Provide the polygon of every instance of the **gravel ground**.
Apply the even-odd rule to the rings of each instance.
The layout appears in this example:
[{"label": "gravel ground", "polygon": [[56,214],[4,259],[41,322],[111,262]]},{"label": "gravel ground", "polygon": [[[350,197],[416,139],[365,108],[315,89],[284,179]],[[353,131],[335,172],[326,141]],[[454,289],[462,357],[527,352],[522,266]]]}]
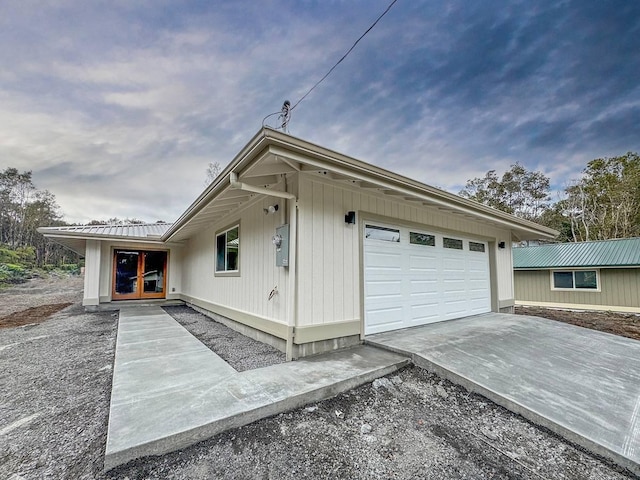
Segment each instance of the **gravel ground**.
[{"label": "gravel ground", "polygon": [[640,315],[634,314],[629,314],[606,311],[600,312],[567,310],[537,307],[520,307],[515,307],[515,313],[519,314],[537,316],[587,328],[626,337],[631,339],[640,340]]},{"label": "gravel ground", "polygon": [[170,306],[163,309],[199,340],[239,372],[268,366],[285,362],[286,358],[285,354],[271,346],[249,338],[202,314],[186,306]]},{"label": "gravel ground", "polygon": [[117,318],[112,312],[86,314],[77,303],[38,325],[0,329],[0,479],[197,479],[216,478],[233,479],[276,478],[280,480],[307,478],[402,479],[496,478],[503,479],[625,479],[633,476],[486,400],[421,369],[411,367],[331,399],[229,431],[176,453],[137,460],[106,473],[101,472],[104,452]]},{"label": "gravel ground", "polygon": [[21,311],[31,308],[46,305],[70,302],[81,302],[84,277],[77,275],[53,275],[42,277],[38,277],[21,284],[4,289],[0,289],[0,318],[12,313]]}]

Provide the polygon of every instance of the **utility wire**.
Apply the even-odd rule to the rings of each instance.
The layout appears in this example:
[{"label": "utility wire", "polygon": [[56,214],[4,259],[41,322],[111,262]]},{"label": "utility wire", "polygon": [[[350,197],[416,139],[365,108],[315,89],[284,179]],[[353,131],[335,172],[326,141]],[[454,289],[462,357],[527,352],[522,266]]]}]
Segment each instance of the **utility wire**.
[{"label": "utility wire", "polygon": [[398,0],[393,0],[386,9],[373,23],[354,43],[344,55],[331,67],[329,71],[300,98],[290,109],[291,110],[295,109],[312,91],[330,75],[333,71],[351,52],[356,46],[376,25],[389,11]]},{"label": "utility wire", "polygon": [[[307,91],[294,105],[288,108],[287,116],[283,116],[282,124],[275,128],[285,128],[290,119],[291,111],[297,107],[312,91],[330,75],[333,71],[351,52],[356,46],[376,25],[389,11],[398,0],[393,0],[384,11],[371,25],[353,44],[343,56],[330,68],[328,72]],[[284,115],[284,110],[279,112],[275,112],[268,115],[263,119],[262,124],[264,126],[266,120],[275,115]]]}]

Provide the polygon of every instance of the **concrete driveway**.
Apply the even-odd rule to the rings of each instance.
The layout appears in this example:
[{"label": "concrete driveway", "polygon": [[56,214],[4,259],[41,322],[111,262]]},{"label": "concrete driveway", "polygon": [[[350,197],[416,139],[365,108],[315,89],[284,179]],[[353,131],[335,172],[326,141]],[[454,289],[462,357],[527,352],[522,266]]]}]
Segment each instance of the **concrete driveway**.
[{"label": "concrete driveway", "polygon": [[640,475],[640,342],[537,317],[491,313],[419,327],[369,336],[366,343],[411,356],[414,363],[464,386],[592,451],[610,459]]}]

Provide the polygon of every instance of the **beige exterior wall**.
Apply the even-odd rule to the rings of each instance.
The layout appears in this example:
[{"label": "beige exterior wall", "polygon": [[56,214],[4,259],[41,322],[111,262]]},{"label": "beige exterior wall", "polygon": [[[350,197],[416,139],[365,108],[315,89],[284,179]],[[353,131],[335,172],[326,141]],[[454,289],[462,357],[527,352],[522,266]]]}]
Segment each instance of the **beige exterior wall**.
[{"label": "beige exterior wall", "polygon": [[[283,267],[276,267],[276,251],[272,241],[276,227],[288,222],[285,216],[285,200],[260,197],[260,199],[238,213],[222,220],[219,224],[209,226],[187,241],[183,250],[182,267],[182,298],[203,308],[228,317],[253,327],[265,329],[282,338],[285,330],[269,324],[274,322],[283,325],[287,325],[288,269]],[[215,276],[215,238],[217,233],[236,224],[240,224],[239,243],[240,247],[239,258],[240,274],[235,276]],[[279,210],[275,214],[265,215],[264,208],[274,204],[279,204]],[[275,287],[278,293],[269,300],[269,294]]]},{"label": "beige exterior wall", "polygon": [[[99,297],[100,303],[111,302],[112,298],[113,264],[114,249],[151,250],[157,250],[168,251],[168,255],[166,295],[167,299],[179,298],[182,277],[181,270],[181,252],[179,247],[169,247],[137,242],[117,241],[110,241],[88,240],[87,245],[86,254],[89,258],[89,248],[90,244],[97,244],[100,252],[98,256],[100,268],[98,273],[92,266],[86,264],[85,272],[85,303],[87,300],[87,277],[91,277],[93,283],[98,283],[99,287]],[[92,250],[96,248],[92,246]]]},{"label": "beige exterior wall", "polygon": [[557,291],[551,289],[550,270],[514,271],[516,300],[518,304],[527,304],[564,307],[569,308],[582,308],[591,309],[600,307],[604,310],[640,311],[640,268],[621,269],[613,268],[599,269],[600,291]]},{"label": "beige exterior wall", "polygon": [[[326,180],[316,174],[301,174],[300,179],[298,244],[299,248],[298,267],[298,296],[299,314],[298,325],[303,328],[324,326],[336,322],[349,322],[345,325],[361,324],[361,239],[359,233],[363,219],[414,224],[440,232],[456,232],[488,241],[493,253],[495,277],[492,287],[495,298],[493,302],[495,310],[514,304],[510,232],[462,215],[457,215],[379,192],[375,189],[364,189],[349,183],[337,184],[330,180]],[[344,216],[350,210],[357,211],[358,224],[350,225],[345,223]],[[496,244],[505,240],[506,248],[498,249]]]}]

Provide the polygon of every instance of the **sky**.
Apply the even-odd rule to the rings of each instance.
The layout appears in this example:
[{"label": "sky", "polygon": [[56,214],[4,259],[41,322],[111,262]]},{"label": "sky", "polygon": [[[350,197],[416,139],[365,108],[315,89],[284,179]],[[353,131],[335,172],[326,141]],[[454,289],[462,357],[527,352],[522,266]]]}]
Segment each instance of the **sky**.
[{"label": "sky", "polygon": [[[285,98],[295,104],[340,58],[387,7],[391,0],[263,0],[259,1],[71,0],[9,0],[0,3],[0,170],[10,167],[32,171],[36,188],[53,192],[66,222],[79,224],[112,217],[174,222],[203,190],[209,162],[226,166],[259,129],[265,116],[280,109]],[[291,113],[290,134],[457,194],[468,180],[495,169],[500,175],[516,162],[550,177],[554,197],[593,159],[640,151],[640,2],[636,0],[439,1],[399,0],[339,66]]]}]

